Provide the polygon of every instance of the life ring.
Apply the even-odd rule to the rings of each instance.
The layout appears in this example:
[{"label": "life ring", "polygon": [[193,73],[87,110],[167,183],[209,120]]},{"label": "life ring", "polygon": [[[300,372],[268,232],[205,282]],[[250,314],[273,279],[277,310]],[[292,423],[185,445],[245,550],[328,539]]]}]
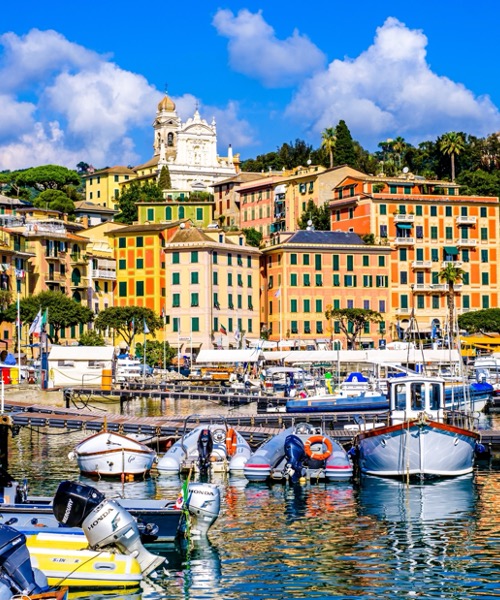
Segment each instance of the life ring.
[{"label": "life ring", "polygon": [[[333,451],[333,447],[332,443],[330,439],[321,435],[313,435],[307,439],[304,445],[305,452],[308,457],[315,460],[325,460],[330,457]],[[311,449],[311,446],[317,443],[321,443],[327,448],[322,452],[316,452]]]},{"label": "life ring", "polygon": [[226,439],[226,449],[228,456],[232,457],[236,453],[238,440],[237,439],[237,435],[234,429],[231,428],[227,430]]}]

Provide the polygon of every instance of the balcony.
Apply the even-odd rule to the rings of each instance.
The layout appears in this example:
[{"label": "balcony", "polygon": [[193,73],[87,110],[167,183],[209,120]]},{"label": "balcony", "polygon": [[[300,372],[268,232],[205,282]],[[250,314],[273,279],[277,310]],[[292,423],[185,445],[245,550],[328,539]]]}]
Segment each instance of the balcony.
[{"label": "balcony", "polygon": [[93,270],[92,271],[92,277],[93,279],[97,279],[116,280],[116,271],[113,270],[95,269]]},{"label": "balcony", "polygon": [[59,261],[62,259],[64,259],[64,256],[58,254],[51,252],[53,253],[50,253],[45,255],[45,259],[48,261]]},{"label": "balcony", "polygon": [[459,225],[469,225],[473,226],[476,225],[477,219],[477,217],[473,216],[458,216],[456,219],[456,224]]},{"label": "balcony", "polygon": [[71,258],[71,262],[75,264],[87,264],[88,260],[86,255],[79,253],[71,253],[70,258]]},{"label": "balcony", "polygon": [[46,283],[55,283],[65,285],[67,280],[67,279],[66,275],[62,275],[59,273],[54,273],[50,272],[46,275],[45,279]]},{"label": "balcony", "polygon": [[[435,291],[448,292],[449,288],[449,285],[445,283],[440,283],[438,284],[432,284],[431,287],[432,291]],[[461,291],[463,287],[463,284],[455,284],[454,287],[454,291],[457,292]]]},{"label": "balcony", "polygon": [[410,246],[415,244],[415,238],[411,237],[396,237],[394,241],[394,244],[398,246]]},{"label": "balcony", "polygon": [[441,264],[441,268],[445,268],[449,266],[457,267],[458,268],[462,267],[463,263],[463,262],[458,260],[456,261],[443,261]]},{"label": "balcony", "polygon": [[410,222],[413,223],[415,219],[415,215],[413,214],[395,214],[394,217],[394,223],[406,223]]},{"label": "balcony", "polygon": [[459,238],[456,242],[456,246],[459,247],[476,247],[479,241],[475,240],[462,238]]},{"label": "balcony", "polygon": [[412,262],[412,268],[415,269],[428,269],[432,268],[432,261],[416,260]]},{"label": "balcony", "polygon": [[427,283],[415,283],[413,289],[415,292],[424,291],[431,291],[433,288],[431,284]]}]

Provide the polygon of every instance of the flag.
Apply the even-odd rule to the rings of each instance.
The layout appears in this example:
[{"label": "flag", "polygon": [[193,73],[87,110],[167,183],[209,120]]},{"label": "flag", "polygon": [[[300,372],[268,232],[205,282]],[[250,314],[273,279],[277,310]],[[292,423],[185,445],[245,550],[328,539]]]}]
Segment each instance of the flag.
[{"label": "flag", "polygon": [[220,333],[225,334],[223,335],[227,335],[227,331],[224,325],[221,324],[219,329]]},{"label": "flag", "polygon": [[30,329],[29,330],[29,335],[32,335],[39,336],[41,332],[42,326],[42,313],[41,309],[40,309],[31,325]]},{"label": "flag", "polygon": [[143,330],[145,335],[150,333],[150,331],[144,318],[143,323]]},{"label": "flag", "polygon": [[278,288],[276,292],[274,293],[274,297],[279,298],[281,294],[281,288]]},{"label": "flag", "polygon": [[132,319],[129,324],[129,330],[133,332],[135,331],[135,318],[132,318]]},{"label": "flag", "polygon": [[241,334],[238,328],[237,328],[234,333],[234,339],[238,342],[240,341],[241,335]]},{"label": "flag", "polygon": [[166,315],[164,306],[161,310],[161,317],[164,321]]}]

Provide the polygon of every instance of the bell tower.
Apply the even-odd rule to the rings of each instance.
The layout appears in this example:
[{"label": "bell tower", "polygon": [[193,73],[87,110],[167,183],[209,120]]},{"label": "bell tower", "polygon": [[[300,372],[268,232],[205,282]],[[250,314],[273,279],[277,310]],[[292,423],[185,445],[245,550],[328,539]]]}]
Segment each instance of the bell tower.
[{"label": "bell tower", "polygon": [[165,153],[167,160],[171,158],[175,159],[177,151],[177,136],[180,126],[180,118],[177,116],[175,103],[166,93],[164,97],[158,105],[156,117],[153,124],[154,130],[154,155],[160,155],[163,143]]}]

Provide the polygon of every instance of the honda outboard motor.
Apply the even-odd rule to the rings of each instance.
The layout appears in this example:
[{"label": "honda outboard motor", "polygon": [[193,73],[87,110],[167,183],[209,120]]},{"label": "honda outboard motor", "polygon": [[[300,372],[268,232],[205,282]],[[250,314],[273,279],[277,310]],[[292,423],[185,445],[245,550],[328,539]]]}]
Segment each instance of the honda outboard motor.
[{"label": "honda outboard motor", "polygon": [[287,461],[283,474],[291,476],[292,482],[297,482],[303,474],[303,463],[305,456],[304,444],[298,436],[291,434],[286,437],[284,445],[285,456]]},{"label": "honda outboard motor", "polygon": [[190,517],[191,533],[195,535],[206,535],[209,529],[219,516],[221,503],[219,487],[215,485],[206,483],[190,483],[188,489],[188,494],[187,498],[184,502],[183,508],[188,510]]},{"label": "honda outboard motor", "polygon": [[93,487],[70,481],[65,481],[60,484],[53,501],[53,511],[57,520],[64,525],[72,527],[82,527],[90,547],[95,550],[101,550],[110,546],[115,547],[122,553],[134,556],[138,562],[144,575],[149,574],[164,562],[165,558],[153,554],[146,550],[141,541],[139,529],[136,522],[129,512],[114,500],[106,500],[104,495]]},{"label": "honda outboard motor", "polygon": [[210,466],[210,461],[211,455],[213,448],[213,441],[210,429],[206,428],[200,432],[197,444],[198,448],[198,464],[200,473],[206,473]]},{"label": "honda outboard motor", "polygon": [[34,594],[42,593],[48,590],[47,579],[38,569],[33,569],[31,565],[30,556],[29,552],[26,546],[26,536],[13,528],[6,525],[0,524],[0,600],[9,599],[18,595],[28,596]]}]

